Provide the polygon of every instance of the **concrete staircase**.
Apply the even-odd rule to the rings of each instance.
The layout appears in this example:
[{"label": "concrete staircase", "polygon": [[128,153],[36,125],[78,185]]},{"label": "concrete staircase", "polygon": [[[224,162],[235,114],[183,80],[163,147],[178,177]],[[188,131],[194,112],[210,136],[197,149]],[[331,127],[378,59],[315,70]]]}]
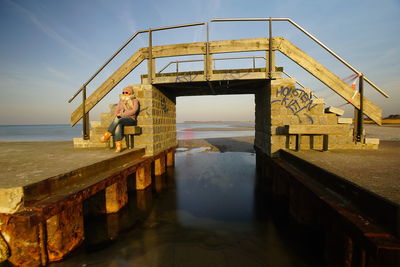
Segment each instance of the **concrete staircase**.
[{"label": "concrete staircase", "polygon": [[[109,106],[110,112],[105,112],[100,114],[100,121],[90,121],[90,140],[85,140],[82,138],[73,138],[74,148],[108,148],[112,147],[111,140],[104,143],[100,142],[100,139],[107,130],[114,117],[115,112],[116,104],[110,104]],[[123,143],[123,147],[127,147],[124,141]]]},{"label": "concrete staircase", "polygon": [[[362,143],[356,143],[353,139],[353,118],[343,118],[344,110],[334,107],[326,107],[324,99],[318,98],[314,95],[310,89],[306,88],[299,89],[295,87],[295,79],[278,79],[273,82],[271,97],[271,137],[272,151],[274,152],[285,146],[291,148],[295,148],[295,136],[287,137],[284,131],[285,127],[292,126],[308,125],[313,127],[318,126],[333,134],[329,134],[329,149],[378,149],[379,139],[373,138],[365,138]],[[304,135],[301,141],[305,149],[312,146],[317,147],[322,146],[323,136],[310,136]]]}]

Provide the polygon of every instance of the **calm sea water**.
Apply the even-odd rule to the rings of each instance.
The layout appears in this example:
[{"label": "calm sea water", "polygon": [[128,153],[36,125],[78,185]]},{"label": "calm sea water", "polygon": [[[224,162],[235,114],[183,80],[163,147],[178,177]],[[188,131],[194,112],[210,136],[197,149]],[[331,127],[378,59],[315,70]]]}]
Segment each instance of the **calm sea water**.
[{"label": "calm sea water", "polygon": [[[168,266],[174,267],[199,266],[233,267],[238,266],[292,267],[321,266],[319,243],[309,232],[298,225],[291,223],[289,219],[274,215],[274,205],[260,190],[255,171],[255,155],[251,153],[229,152],[225,153],[188,151],[176,153],[176,168],[169,168],[166,176],[153,178],[152,188],[143,191],[131,192],[128,205],[119,213],[101,216],[87,216],[85,220],[86,242],[62,262],[50,264],[53,266],[147,266],[151,267]],[[128,183],[135,180],[128,177]]]},{"label": "calm sea water", "polygon": [[[72,140],[73,137],[82,137],[82,126],[77,124],[74,128],[66,124],[58,124],[56,125],[0,125],[0,141],[59,141]],[[177,123],[177,139],[196,139],[209,138],[226,137],[247,136],[254,135],[254,131],[190,131],[190,129],[201,128],[223,128],[247,126],[253,126],[255,123]]]}]

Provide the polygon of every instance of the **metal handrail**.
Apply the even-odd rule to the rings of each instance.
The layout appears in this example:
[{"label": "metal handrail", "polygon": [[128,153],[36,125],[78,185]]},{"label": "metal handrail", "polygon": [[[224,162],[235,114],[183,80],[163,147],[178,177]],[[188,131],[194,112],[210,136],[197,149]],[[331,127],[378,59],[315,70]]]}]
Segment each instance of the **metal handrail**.
[{"label": "metal handrail", "polygon": [[[260,56],[249,56],[245,57],[233,57],[217,58],[213,58],[213,61],[224,60],[244,59],[253,59],[253,69],[255,68],[254,61],[256,59],[262,59],[267,60],[266,57]],[[194,59],[192,60],[185,60],[175,61],[171,61],[164,66],[158,73],[159,74],[171,65],[173,64],[177,64],[177,73],[178,71],[178,64],[181,63],[198,62],[202,62],[205,60],[201,59],[197,59],[199,60]],[[293,80],[293,77],[283,70],[282,73],[286,75],[288,78],[292,78]],[[302,87],[302,88],[306,88],[305,87],[303,84],[296,80],[296,83]],[[317,99],[318,97],[313,94]]]},{"label": "metal handrail", "polygon": [[127,40],[110,58],[92,75],[73,96],[67,103],[71,103],[75,98],[92,80],[110,63],[127,45],[138,35],[142,33],[149,32],[159,31],[163,30],[179,28],[194,26],[205,25],[205,23],[194,23],[190,24],[184,24],[166,27],[157,28],[145,30],[138,31]]},{"label": "metal handrail", "polygon": [[145,32],[148,32],[148,30],[143,30],[145,31],[138,31],[133,35],[116,51],[100,68],[89,78],[87,82],[85,82],[82,86],[74,95],[68,102],[69,103],[71,103],[75,98],[83,89],[85,87],[104,69],[125,47],[138,35]]},{"label": "metal handrail", "polygon": [[138,35],[142,33],[147,32],[149,36],[149,43],[148,47],[149,51],[149,74],[153,73],[152,72],[152,32],[157,31],[187,27],[203,25],[207,25],[207,44],[208,42],[208,23],[194,23],[190,24],[184,24],[173,26],[138,31],[127,40],[97,71],[91,76],[87,82],[83,84],[81,88],[72,96],[68,103],[71,103],[75,99],[78,94],[82,92],[82,107],[83,133],[83,137],[85,140],[90,138],[88,122],[89,122],[89,112],[86,111],[86,86],[106,67],[125,47]]},{"label": "metal handrail", "polygon": [[[78,94],[82,92],[83,101],[82,102],[83,107],[82,108],[83,127],[84,139],[89,138],[88,129],[88,121],[89,111],[86,112],[85,106],[86,100],[86,87],[122,50],[139,34],[147,32],[149,37],[148,53],[148,64],[149,80],[151,84],[154,72],[153,68],[152,45],[152,32],[178,28],[188,27],[193,26],[206,25],[206,49],[205,70],[207,82],[209,79],[209,70],[208,72],[210,55],[209,42],[209,23],[199,22],[201,23],[183,24],[174,26],[157,28],[139,31],[138,31],[127,40],[88,80],[82,86],[72,97],[68,102],[70,103],[75,99]],[[286,21],[290,23],[318,44],[342,63],[356,73],[360,78],[360,84],[364,80],[366,81],[381,94],[387,98],[390,96],[367,78],[360,72],[339,56],[328,47],[306,30],[289,18],[273,18],[251,18],[229,19],[214,19],[210,22],[243,21],[269,21],[269,47],[268,58],[272,59],[272,21]],[[270,59],[268,62],[268,73],[269,79],[273,80],[272,73],[272,69],[273,63]],[[178,61],[176,61],[177,67],[178,65]],[[164,70],[167,66],[160,71]],[[219,60],[225,60],[224,58]]]},{"label": "metal handrail", "polygon": [[[290,23],[298,29],[305,34],[319,45],[332,55],[342,63],[349,68],[354,72],[360,76],[363,74],[338,55],[336,53],[310,33],[295,22],[289,18],[237,18],[239,19],[232,18],[234,19],[230,18],[228,19],[214,19],[210,21],[213,22],[221,22],[244,21],[269,21],[270,23],[273,21],[286,21]],[[381,89],[375,84],[363,75],[363,79],[366,81],[375,89],[381,94],[387,98],[389,98],[389,95]]]},{"label": "metal handrail", "polygon": [[[283,73],[289,78],[293,79],[293,77],[283,70],[282,73]],[[297,80],[296,78],[296,83],[298,84],[303,88],[305,88],[305,86],[298,81]]]},{"label": "metal handrail", "polygon": [[[211,60],[215,63],[214,61],[223,60],[243,59],[253,59],[253,68],[255,68],[254,65],[254,59],[256,59],[261,58],[266,60],[266,58],[261,56],[249,56],[247,57],[232,57],[218,58],[214,58]],[[204,60],[202,59],[197,59],[199,60],[193,59],[195,60],[187,60],[171,61],[164,66],[158,73],[159,74],[163,71],[168,67],[173,64],[185,63],[194,62],[204,62]]]}]

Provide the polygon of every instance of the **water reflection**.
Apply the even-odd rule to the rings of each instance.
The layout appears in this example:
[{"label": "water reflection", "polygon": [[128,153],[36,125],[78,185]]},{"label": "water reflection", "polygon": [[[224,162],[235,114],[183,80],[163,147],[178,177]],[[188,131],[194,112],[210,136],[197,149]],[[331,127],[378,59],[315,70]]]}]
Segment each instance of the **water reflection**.
[{"label": "water reflection", "polygon": [[254,155],[246,153],[228,153],[223,154],[217,153],[177,154],[177,161],[176,176],[181,178],[176,180],[177,186],[177,207],[180,211],[179,216],[179,223],[185,226],[193,224],[202,226],[191,219],[191,216],[198,217],[198,220],[204,220],[233,221],[237,222],[244,221],[251,221],[253,216],[253,208],[255,177],[255,168]]},{"label": "water reflection", "polygon": [[119,214],[96,217],[89,220],[85,229],[88,235],[85,246],[62,262],[51,265],[64,266],[275,266],[321,266],[316,258],[314,248],[307,240],[309,236],[300,227],[291,225],[288,221],[276,220],[271,214],[270,201],[256,188],[255,155],[249,153],[187,152],[176,153],[176,167],[168,170],[167,176],[153,177],[153,187],[145,191],[133,192],[129,195],[129,204]]}]

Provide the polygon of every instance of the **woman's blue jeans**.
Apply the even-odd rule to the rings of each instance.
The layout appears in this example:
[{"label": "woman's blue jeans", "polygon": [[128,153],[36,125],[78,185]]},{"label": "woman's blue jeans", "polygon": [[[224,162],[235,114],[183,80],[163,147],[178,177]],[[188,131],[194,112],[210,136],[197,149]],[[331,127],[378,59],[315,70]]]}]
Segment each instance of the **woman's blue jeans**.
[{"label": "woman's blue jeans", "polygon": [[124,135],[124,126],[135,126],[136,124],[136,120],[135,120],[130,117],[124,116],[124,117],[117,118],[119,117],[115,117],[113,121],[110,125],[108,130],[114,137],[114,141],[120,141],[123,139]]}]

